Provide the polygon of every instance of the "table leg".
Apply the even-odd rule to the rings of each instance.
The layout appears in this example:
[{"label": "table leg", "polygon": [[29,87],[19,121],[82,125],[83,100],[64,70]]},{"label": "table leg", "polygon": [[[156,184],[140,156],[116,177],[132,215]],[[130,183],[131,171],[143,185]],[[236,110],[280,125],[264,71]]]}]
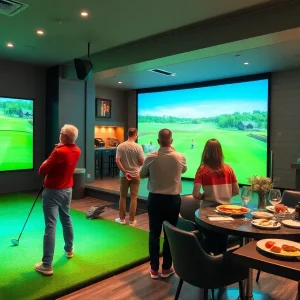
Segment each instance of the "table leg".
[{"label": "table leg", "polygon": [[103,153],[101,153],[100,164],[100,179],[103,179]]},{"label": "table leg", "polygon": [[[253,269],[249,269],[248,274],[248,278],[246,280],[245,285],[246,283],[245,292],[245,300],[252,300],[253,298]],[[249,238],[245,238],[244,243],[246,244],[248,243],[253,239]]]}]

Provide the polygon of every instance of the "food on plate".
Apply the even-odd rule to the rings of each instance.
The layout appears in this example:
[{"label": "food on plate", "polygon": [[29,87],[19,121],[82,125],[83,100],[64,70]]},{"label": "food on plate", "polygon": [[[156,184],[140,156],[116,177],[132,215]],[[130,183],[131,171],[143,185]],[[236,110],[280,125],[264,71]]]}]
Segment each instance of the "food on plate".
[{"label": "food on plate", "polygon": [[265,247],[269,249],[273,247],[275,244],[276,243],[272,241],[268,241],[265,243]]},{"label": "food on plate", "polygon": [[272,252],[276,253],[280,253],[281,252],[281,248],[275,245],[269,250]]},{"label": "food on plate", "polygon": [[265,219],[262,219],[258,221],[258,224],[261,226],[269,226],[273,224],[273,222],[269,220]]},{"label": "food on plate", "polygon": [[265,212],[252,212],[253,217],[256,218],[262,218],[267,219],[267,218],[269,219],[273,217],[273,215],[269,213]]},{"label": "food on plate", "polygon": [[287,211],[287,207],[283,204],[277,204],[275,207],[275,212],[278,213],[285,213]]},{"label": "food on plate", "polygon": [[235,205],[220,205],[216,207],[218,208],[217,209],[222,212],[226,213],[235,214],[241,214],[249,212],[249,209],[241,206]]},{"label": "food on plate", "polygon": [[297,247],[284,244],[283,244],[281,248],[283,248],[281,249],[287,252],[296,252],[300,251],[300,249],[297,248]]}]

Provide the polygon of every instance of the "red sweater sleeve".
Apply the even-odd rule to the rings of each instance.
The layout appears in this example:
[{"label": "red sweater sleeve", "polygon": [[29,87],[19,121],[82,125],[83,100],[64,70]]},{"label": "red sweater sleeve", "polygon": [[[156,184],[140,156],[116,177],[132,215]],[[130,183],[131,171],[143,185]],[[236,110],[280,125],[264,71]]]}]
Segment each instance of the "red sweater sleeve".
[{"label": "red sweater sleeve", "polygon": [[41,175],[45,175],[49,174],[49,173],[54,166],[59,162],[59,155],[57,150],[55,149],[54,149],[48,158],[48,159],[43,162],[39,169],[39,174]]}]

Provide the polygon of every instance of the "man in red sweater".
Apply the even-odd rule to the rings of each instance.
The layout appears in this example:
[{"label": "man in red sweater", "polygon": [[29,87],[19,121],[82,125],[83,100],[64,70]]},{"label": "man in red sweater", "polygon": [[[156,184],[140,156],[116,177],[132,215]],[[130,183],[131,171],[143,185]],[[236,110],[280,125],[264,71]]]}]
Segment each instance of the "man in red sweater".
[{"label": "man in red sweater", "polygon": [[46,275],[52,275],[53,273],[52,263],[53,259],[55,244],[55,235],[57,217],[58,213],[63,227],[63,232],[65,244],[64,248],[67,258],[73,257],[73,239],[74,237],[72,223],[70,215],[70,205],[72,197],[73,173],[80,156],[81,150],[74,144],[78,136],[78,129],[72,125],[64,125],[61,130],[60,135],[60,141],[47,159],[40,165],[39,174],[45,176],[43,196],[43,207],[45,222],[45,229],[42,262],[35,265],[35,270]]}]

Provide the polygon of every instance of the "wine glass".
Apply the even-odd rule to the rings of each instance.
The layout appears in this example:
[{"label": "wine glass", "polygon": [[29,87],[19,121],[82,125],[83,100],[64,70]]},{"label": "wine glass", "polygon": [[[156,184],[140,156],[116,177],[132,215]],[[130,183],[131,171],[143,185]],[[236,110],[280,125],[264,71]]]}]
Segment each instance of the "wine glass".
[{"label": "wine glass", "polygon": [[252,198],[252,190],[248,187],[244,186],[241,191],[241,197],[243,201],[244,206],[247,208],[248,208],[248,203]]},{"label": "wine glass", "polygon": [[271,189],[269,193],[269,194],[268,198],[270,203],[273,205],[275,211],[275,206],[280,203],[282,199],[281,198],[281,193],[279,189]]},{"label": "wine glass", "polygon": [[268,200],[269,198],[269,202],[273,205],[275,219],[277,220],[277,210],[275,209],[276,205],[279,205],[277,204],[281,203],[282,198],[281,197],[281,191],[278,189],[271,189],[269,193]]}]

